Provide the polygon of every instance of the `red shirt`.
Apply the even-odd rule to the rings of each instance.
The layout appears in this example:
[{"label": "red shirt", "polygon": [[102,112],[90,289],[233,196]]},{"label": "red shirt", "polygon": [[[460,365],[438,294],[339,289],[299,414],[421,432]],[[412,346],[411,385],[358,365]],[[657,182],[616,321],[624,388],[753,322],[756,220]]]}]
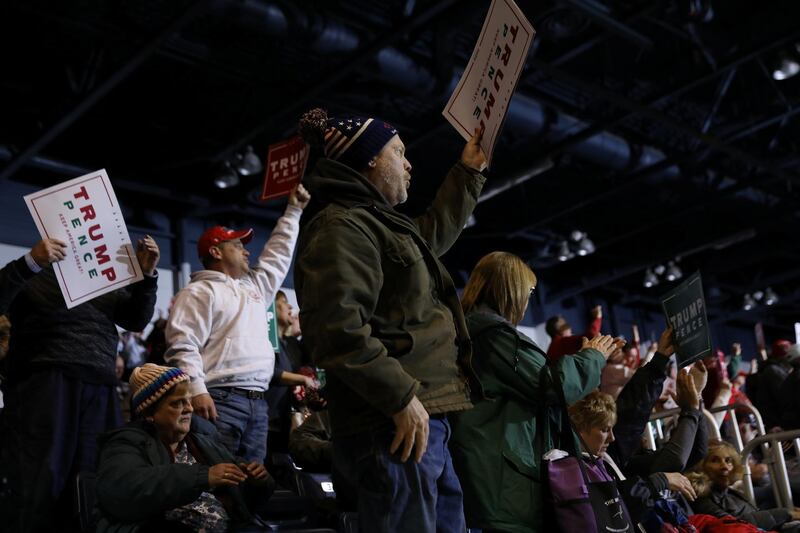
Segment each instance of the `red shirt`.
[{"label": "red shirt", "polygon": [[581,349],[583,336],[590,339],[596,336],[600,333],[602,322],[602,316],[592,320],[587,331],[584,335],[575,335],[567,336],[557,335],[553,337],[547,351],[547,357],[549,362],[554,362],[564,355],[569,355],[577,353]]}]

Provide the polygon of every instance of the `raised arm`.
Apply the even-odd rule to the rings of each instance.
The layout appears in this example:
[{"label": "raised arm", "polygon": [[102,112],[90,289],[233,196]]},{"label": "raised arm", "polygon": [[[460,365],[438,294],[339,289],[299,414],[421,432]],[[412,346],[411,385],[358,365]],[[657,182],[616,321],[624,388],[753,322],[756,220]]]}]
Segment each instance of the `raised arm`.
[{"label": "raised arm", "polygon": [[113,319],[116,324],[124,329],[131,331],[141,331],[147,326],[153,315],[156,301],[157,283],[157,273],[156,269],[160,256],[160,251],[155,240],[148,235],[138,241],[136,255],[144,276],[144,279],[116,293],[117,297],[114,309],[114,315]]},{"label": "raised arm", "polygon": [[476,133],[466,145],[462,154],[461,160],[452,167],[438,191],[433,202],[424,215],[414,219],[421,235],[428,243],[434,254],[440,256],[447,252],[460,234],[475,206],[485,180],[481,172],[485,166],[485,157],[479,145],[481,135],[476,129]]},{"label": "raised arm", "polygon": [[259,255],[256,265],[251,274],[254,280],[259,287],[265,300],[271,302],[285,279],[292,264],[292,258],[298,235],[300,218],[303,210],[310,200],[310,195],[302,185],[298,184],[291,194],[285,213],[278,221],[263,249]]},{"label": "raised arm", "polygon": [[661,394],[666,376],[666,368],[669,361],[669,357],[674,351],[672,340],[672,328],[668,327],[661,335],[657,352],[649,363],[637,370],[631,379],[622,390],[617,400],[617,423],[614,428],[616,439],[609,448],[609,453],[623,470],[628,460],[639,447],[641,435],[648,421],[653,407]]},{"label": "raised arm", "polygon": [[53,262],[62,260],[65,256],[66,246],[64,242],[57,239],[43,239],[33,246],[29,252],[22,257],[9,263],[0,270],[0,314],[5,314],[16,296],[29,279]]}]

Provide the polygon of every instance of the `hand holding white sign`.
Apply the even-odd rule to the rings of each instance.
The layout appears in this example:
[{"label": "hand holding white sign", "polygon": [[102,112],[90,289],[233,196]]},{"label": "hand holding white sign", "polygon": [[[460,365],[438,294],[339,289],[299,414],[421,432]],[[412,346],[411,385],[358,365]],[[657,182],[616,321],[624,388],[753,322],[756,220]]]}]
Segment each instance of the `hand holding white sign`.
[{"label": "hand holding white sign", "polygon": [[465,139],[469,140],[475,127],[480,128],[482,133],[480,144],[486,155],[486,165],[491,162],[492,154],[516,86],[522,72],[535,31],[518,6],[511,0],[493,0],[469,62],[443,113],[446,118]]},{"label": "hand holding white sign", "polygon": [[45,266],[51,263],[67,308],[71,308],[106,293],[140,281],[142,277],[140,262],[152,272],[158,259],[157,246],[152,242],[142,245],[141,255],[134,250],[110,181],[104,170],[100,170],[25,196],[24,198],[43,241],[32,249],[31,254],[38,265]]},{"label": "hand holding white sign", "polygon": [[468,141],[463,150],[461,158],[461,162],[468,167],[478,171],[483,171],[487,165],[486,155],[480,145],[483,135],[483,131],[478,127],[476,127],[472,138]]},{"label": "hand holding white sign", "polygon": [[139,239],[137,243],[137,258],[144,274],[152,276],[158,263],[160,256],[160,251],[156,242],[151,236],[147,235],[144,239]]},{"label": "hand holding white sign", "polygon": [[34,245],[30,252],[32,258],[40,267],[44,268],[54,262],[63,260],[66,256],[67,246],[63,241],[53,238],[46,238]]}]

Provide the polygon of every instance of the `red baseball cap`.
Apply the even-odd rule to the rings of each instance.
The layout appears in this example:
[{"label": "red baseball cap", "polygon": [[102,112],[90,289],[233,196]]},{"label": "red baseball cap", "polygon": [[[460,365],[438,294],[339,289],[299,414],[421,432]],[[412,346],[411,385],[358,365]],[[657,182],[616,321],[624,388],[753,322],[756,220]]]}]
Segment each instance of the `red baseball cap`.
[{"label": "red baseball cap", "polygon": [[793,344],[789,341],[784,339],[780,339],[773,342],[771,352],[772,357],[777,358],[782,358],[788,355],[790,349]]},{"label": "red baseball cap", "polygon": [[252,228],[237,231],[221,226],[215,226],[205,231],[201,236],[198,242],[197,248],[200,259],[202,259],[208,255],[211,247],[226,241],[239,240],[246,245],[252,238],[254,233]]}]

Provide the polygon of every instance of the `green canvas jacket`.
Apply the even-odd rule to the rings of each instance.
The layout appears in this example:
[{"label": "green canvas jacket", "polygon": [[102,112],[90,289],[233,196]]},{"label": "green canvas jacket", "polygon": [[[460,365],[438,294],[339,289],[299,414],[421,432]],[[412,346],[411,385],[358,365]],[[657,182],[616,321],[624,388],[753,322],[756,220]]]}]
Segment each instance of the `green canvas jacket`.
[{"label": "green canvas jacket", "polygon": [[316,365],[325,369],[333,435],[352,434],[391,425],[391,416],[405,407],[415,394],[431,415],[470,408],[467,381],[472,373],[470,368],[471,348],[463,316],[452,279],[438,258],[452,246],[475,206],[485,177],[458,162],[449,172],[427,212],[414,220],[394,210],[365,176],[338,162],[322,159],[308,182],[316,209],[311,205],[299,239],[294,279],[299,301],[302,331]]},{"label": "green canvas jacket", "polygon": [[[560,419],[556,396],[550,384],[550,369],[546,365],[546,353],[502,317],[492,312],[474,311],[467,314],[467,322],[473,342],[474,355],[473,364],[486,396],[484,400],[477,400],[472,410],[450,415],[453,433],[449,448],[464,494],[464,506],[468,527],[516,532],[542,531],[543,495],[541,464],[542,455],[554,447],[562,446],[557,439]],[[570,405],[598,387],[605,360],[598,350],[588,349],[560,358],[553,366],[560,374],[566,400]]]}]

